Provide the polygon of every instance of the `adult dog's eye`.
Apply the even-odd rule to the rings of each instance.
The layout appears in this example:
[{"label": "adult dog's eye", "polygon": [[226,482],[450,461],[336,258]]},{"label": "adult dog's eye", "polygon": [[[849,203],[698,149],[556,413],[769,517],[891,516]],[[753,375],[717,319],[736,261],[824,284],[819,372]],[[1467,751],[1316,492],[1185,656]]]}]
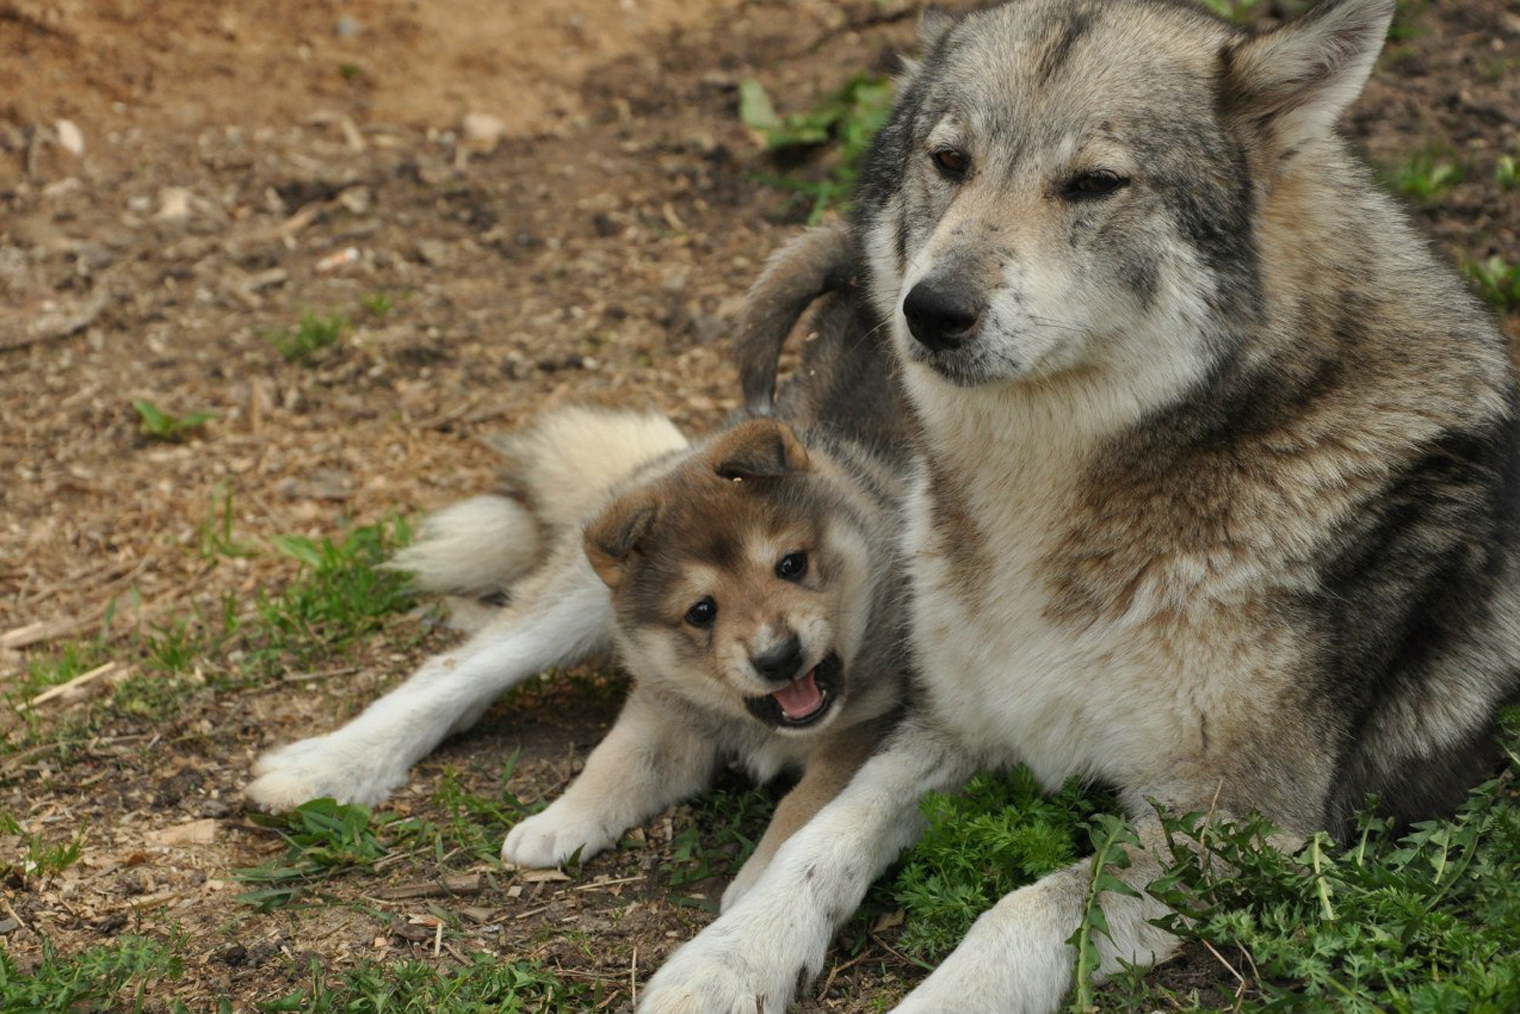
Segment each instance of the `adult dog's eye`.
[{"label": "adult dog's eye", "polygon": [[700,629],[705,629],[711,626],[715,621],[718,611],[716,602],[710,597],[705,597],[692,605],[685,614],[685,621],[691,625]]},{"label": "adult dog's eye", "polygon": [[1063,189],[1063,196],[1072,199],[1083,199],[1106,196],[1129,184],[1129,180],[1106,169],[1080,173],[1068,180]]},{"label": "adult dog's eye", "polygon": [[965,176],[970,167],[970,157],[963,151],[952,148],[941,148],[931,153],[931,158],[935,165],[944,175],[953,179],[959,179]]},{"label": "adult dog's eye", "polygon": [[777,576],[787,580],[796,581],[806,574],[808,563],[807,553],[798,551],[787,554],[777,563],[775,570]]}]

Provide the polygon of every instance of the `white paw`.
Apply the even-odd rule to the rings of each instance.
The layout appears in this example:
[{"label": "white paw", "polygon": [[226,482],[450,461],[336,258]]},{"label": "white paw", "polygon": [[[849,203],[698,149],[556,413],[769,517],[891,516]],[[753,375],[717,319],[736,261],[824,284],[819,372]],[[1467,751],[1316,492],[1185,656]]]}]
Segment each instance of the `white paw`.
[{"label": "white paw", "polygon": [[750,991],[733,964],[711,962],[703,964],[683,959],[691,943],[666,963],[641,993],[637,1014],[774,1014],[779,1014],[786,1009],[780,1001],[772,1003]]},{"label": "white paw", "polygon": [[751,940],[748,947],[724,930],[722,918],[676,952],[642,990],[637,1014],[783,1014],[800,969],[778,967],[766,960],[764,944]]},{"label": "white paw", "polygon": [[561,799],[539,814],[526,818],[513,827],[502,845],[502,859],[518,867],[543,868],[560,866],[580,849],[580,860],[586,860],[610,846],[622,828],[608,830],[594,816],[566,803]]},{"label": "white paw", "polygon": [[756,855],[751,855],[725,891],[720,902],[720,912],[728,912],[756,883],[769,865],[768,859],[763,861]]},{"label": "white paw", "polygon": [[384,758],[357,755],[330,736],[307,739],[268,751],[260,757],[253,767],[254,780],[244,788],[245,798],[257,808],[270,812],[283,812],[315,798],[331,797],[342,803],[375,805],[408,780],[408,770],[384,763]]}]

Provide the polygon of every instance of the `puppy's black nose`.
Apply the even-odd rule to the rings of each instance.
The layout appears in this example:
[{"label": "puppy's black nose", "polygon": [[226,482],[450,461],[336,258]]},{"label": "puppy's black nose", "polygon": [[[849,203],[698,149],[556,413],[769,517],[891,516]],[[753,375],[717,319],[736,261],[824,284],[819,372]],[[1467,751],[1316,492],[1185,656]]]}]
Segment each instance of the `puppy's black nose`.
[{"label": "puppy's black nose", "polygon": [[958,348],[973,336],[978,328],[986,304],[971,290],[951,284],[936,284],[926,280],[916,284],[904,301],[903,308],[910,332],[917,341],[932,350],[943,351]]},{"label": "puppy's black nose", "polygon": [[765,680],[781,683],[788,682],[798,676],[804,660],[802,644],[798,636],[794,634],[785,641],[752,658],[751,665],[758,675]]}]

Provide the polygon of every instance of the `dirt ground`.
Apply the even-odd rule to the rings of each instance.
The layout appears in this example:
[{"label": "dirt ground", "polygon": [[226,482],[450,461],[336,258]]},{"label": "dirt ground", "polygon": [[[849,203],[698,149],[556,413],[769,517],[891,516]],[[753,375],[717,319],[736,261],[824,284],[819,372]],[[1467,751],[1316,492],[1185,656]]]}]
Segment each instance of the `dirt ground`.
[{"label": "dirt ground", "polygon": [[[131,629],[252,600],[292,578],[293,562],[272,552],[211,563],[198,551],[209,510],[230,490],[235,538],[252,545],[433,507],[488,485],[495,463],[480,439],[565,400],[656,406],[697,431],[735,405],[736,381],[724,355],[739,298],[766,254],[798,227],[800,209],[754,176],[778,170],[736,118],[736,83],[755,75],[784,110],[805,108],[859,70],[888,71],[912,43],[916,6],[897,0],[560,0],[554,4],[479,0],[271,0],[258,6],[183,0],[0,0],[0,674],[0,686],[69,639],[95,636],[108,612],[127,667]],[[124,933],[186,933],[184,976],[168,991],[199,1011],[226,995],[240,1012],[293,989],[313,956],[328,967],[414,956],[447,963],[473,951],[539,959],[569,978],[602,983],[607,1011],[628,1008],[630,989],[710,916],[673,900],[663,869],[684,813],[663,814],[643,830],[647,844],[593,860],[567,882],[491,872],[469,897],[385,898],[451,865],[408,864],[332,886],[340,903],[261,914],[235,902],[229,872],[279,854],[278,841],[243,817],[238,790],[259,750],[331,727],[449,637],[414,614],[398,618],[350,659],[265,685],[191,695],[175,718],[153,725],[125,720],[73,748],[66,766],[44,748],[0,756],[0,807],[59,839],[88,823],[84,860],[49,883],[5,883],[3,948],[22,965],[37,958],[44,936],[68,954]],[[1446,0],[1415,6],[1350,122],[1350,131],[1383,166],[1428,149],[1463,165],[1463,180],[1416,213],[1451,260],[1520,259],[1520,193],[1495,183],[1499,157],[1520,154],[1520,3]],[[514,789],[527,799],[562,788],[617,711],[618,683],[594,678],[550,684],[513,698],[422,766],[397,809],[425,813],[446,764],[487,795],[505,758],[522,749]],[[802,1010],[866,1011],[922,974],[894,953],[888,929],[828,967]],[[349,319],[341,341],[304,366],[283,361],[269,338],[309,312]],[[144,440],[132,400],[217,418],[182,445]],[[446,946],[407,922],[442,907],[459,917]],[[1218,969],[1192,955],[1169,971],[1180,986],[1217,980]],[[680,889],[717,898],[720,880]],[[365,308],[380,293],[394,305],[382,315]],[[191,820],[208,841],[181,841]],[[87,704],[62,702],[44,720]]]}]

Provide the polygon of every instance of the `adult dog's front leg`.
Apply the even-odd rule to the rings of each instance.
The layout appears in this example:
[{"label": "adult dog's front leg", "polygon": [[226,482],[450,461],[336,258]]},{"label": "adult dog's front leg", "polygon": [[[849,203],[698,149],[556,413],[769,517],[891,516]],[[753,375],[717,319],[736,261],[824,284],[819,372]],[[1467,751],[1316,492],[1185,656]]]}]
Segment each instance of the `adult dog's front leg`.
[{"label": "adult dog's front leg", "polygon": [[432,657],[413,675],[336,732],[290,744],[265,753],[254,766],[255,780],[244,789],[247,800],[262,809],[279,812],[316,797],[331,796],[342,802],[375,804],[406,782],[411,766],[450,734],[470,727],[504,691],[545,669],[581,661],[609,647],[612,618],[608,590],[591,569],[577,543],[567,542],[521,589],[516,600],[495,623],[456,650]]},{"label": "adult dog's front leg", "polygon": [[[1072,983],[1075,949],[1067,942],[1079,925],[1089,888],[1092,863],[1088,858],[1009,894],[980,916],[956,950],[894,1010],[894,1014],[1054,1014]],[[1153,817],[1139,822],[1138,829],[1145,848],[1130,850],[1130,867],[1112,872],[1143,895],[1137,899],[1110,892],[1099,898],[1110,932],[1095,939],[1101,958],[1099,976],[1119,971],[1122,962],[1147,966],[1170,955],[1176,949],[1176,938],[1150,923],[1165,912],[1164,906],[1143,894],[1146,886],[1160,874],[1156,853],[1163,840],[1159,821]]]},{"label": "adult dog's front leg", "polygon": [[817,974],[834,931],[858,906],[870,884],[922,830],[916,804],[926,792],[959,783],[970,773],[966,760],[931,732],[915,728],[900,730],[879,754],[866,763],[848,787],[784,844],[753,888],[721,917],[673,955],[648,984],[638,1011],[645,1014],[778,1014],[785,1009],[800,982]]}]

